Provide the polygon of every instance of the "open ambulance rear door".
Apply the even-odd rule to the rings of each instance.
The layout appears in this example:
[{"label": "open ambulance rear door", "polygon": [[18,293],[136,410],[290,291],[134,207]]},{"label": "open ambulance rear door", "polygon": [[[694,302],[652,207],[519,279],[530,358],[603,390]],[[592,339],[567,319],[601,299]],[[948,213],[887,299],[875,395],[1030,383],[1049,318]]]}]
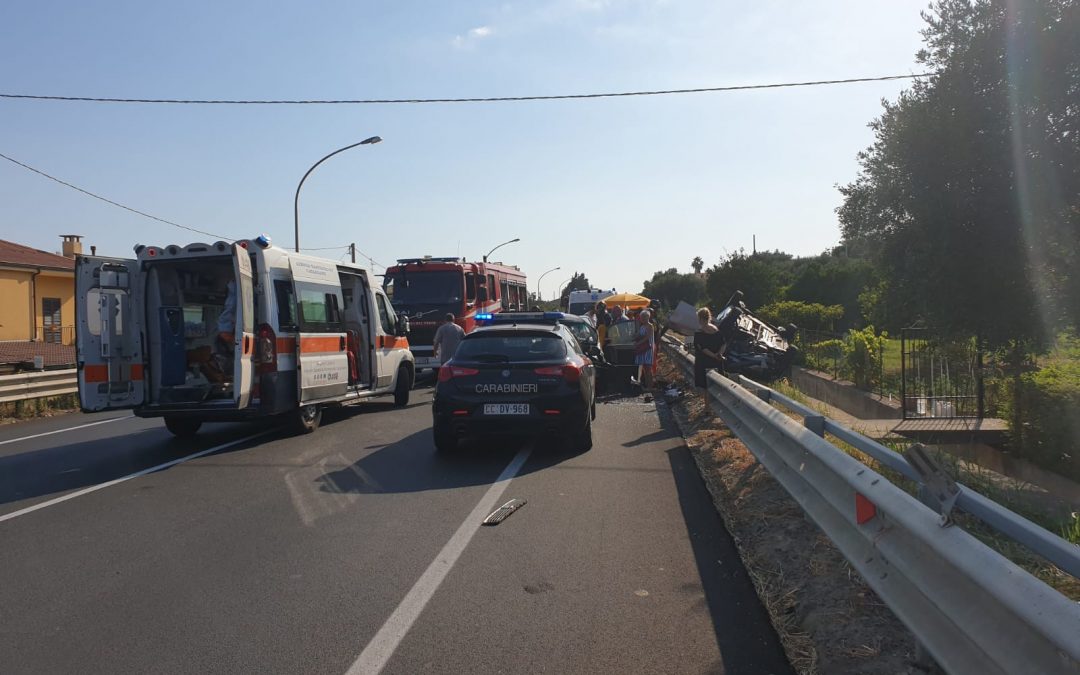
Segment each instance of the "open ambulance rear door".
[{"label": "open ambulance rear door", "polygon": [[249,406],[254,382],[254,356],[255,344],[254,289],[251,256],[246,248],[233,244],[233,256],[234,278],[237,284],[236,290],[237,296],[234,355],[234,399],[238,408],[245,408]]},{"label": "open ambulance rear door", "polygon": [[82,409],[88,412],[141,406],[147,400],[144,364],[143,325],[144,310],[142,274],[137,260],[79,256],[76,262],[76,340],[79,396]]}]

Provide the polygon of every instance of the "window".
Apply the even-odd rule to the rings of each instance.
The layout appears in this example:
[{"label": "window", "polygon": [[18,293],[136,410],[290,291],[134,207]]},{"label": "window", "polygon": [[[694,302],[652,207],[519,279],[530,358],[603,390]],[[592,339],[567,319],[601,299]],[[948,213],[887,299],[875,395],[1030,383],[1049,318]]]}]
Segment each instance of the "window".
[{"label": "window", "polygon": [[497,298],[496,294],[497,292],[497,287],[494,274],[488,274],[486,278],[487,280],[487,287],[489,296],[487,300],[489,302],[494,302]]},{"label": "window", "polygon": [[297,283],[299,319],[301,330],[311,332],[343,332],[341,313],[341,298],[339,289],[323,286],[317,284]]},{"label": "window", "polygon": [[566,357],[566,343],[559,334],[552,333],[541,335],[517,333],[513,334],[501,334],[489,332],[466,338],[461,343],[455,355],[455,360],[504,360],[510,362],[561,359]]},{"label": "window", "polygon": [[98,336],[102,333],[101,311],[103,307],[107,308],[111,306],[113,315],[113,324],[109,333],[118,336],[123,334],[123,306],[126,301],[126,293],[120,292],[103,292],[98,289],[87,290],[86,309],[86,318],[87,328],[91,335]]},{"label": "window", "polygon": [[380,321],[384,333],[388,335],[395,335],[396,319],[388,308],[386,298],[381,294],[377,294],[377,302]]},{"label": "window", "polygon": [[500,285],[500,292],[502,308],[505,310],[510,310],[510,295],[508,282],[504,279]]},{"label": "window", "polygon": [[466,296],[468,302],[475,302],[477,293],[476,294],[477,286],[477,275],[471,272],[466,274],[465,278],[466,288]]},{"label": "window", "polygon": [[58,344],[62,342],[61,319],[61,300],[57,298],[43,298],[41,303],[42,307],[41,312],[43,332],[43,338],[45,342]]},{"label": "window", "polygon": [[291,282],[287,280],[274,280],[274,286],[278,315],[278,326],[280,331],[297,331],[297,326],[295,308],[295,299],[293,287]]}]

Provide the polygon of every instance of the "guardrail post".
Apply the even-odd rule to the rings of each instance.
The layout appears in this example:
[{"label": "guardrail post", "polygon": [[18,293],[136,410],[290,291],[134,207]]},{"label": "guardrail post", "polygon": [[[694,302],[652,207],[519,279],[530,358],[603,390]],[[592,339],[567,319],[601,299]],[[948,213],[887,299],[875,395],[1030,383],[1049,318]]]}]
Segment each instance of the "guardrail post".
[{"label": "guardrail post", "polygon": [[771,402],[771,397],[772,391],[768,389],[761,388],[755,390],[755,394],[762,400],[767,403]]},{"label": "guardrail post", "polygon": [[824,416],[808,416],[810,415],[804,417],[804,426],[815,434],[820,437],[824,437],[825,431],[825,420]]}]

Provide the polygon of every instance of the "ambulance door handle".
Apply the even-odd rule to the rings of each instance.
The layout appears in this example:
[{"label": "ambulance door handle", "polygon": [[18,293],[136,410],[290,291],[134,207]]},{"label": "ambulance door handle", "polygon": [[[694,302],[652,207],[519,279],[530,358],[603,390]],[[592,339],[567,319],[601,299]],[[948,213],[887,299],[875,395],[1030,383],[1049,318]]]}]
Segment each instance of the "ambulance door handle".
[{"label": "ambulance door handle", "polygon": [[346,351],[346,338],[343,334],[339,339],[340,340],[339,345],[339,351]]}]

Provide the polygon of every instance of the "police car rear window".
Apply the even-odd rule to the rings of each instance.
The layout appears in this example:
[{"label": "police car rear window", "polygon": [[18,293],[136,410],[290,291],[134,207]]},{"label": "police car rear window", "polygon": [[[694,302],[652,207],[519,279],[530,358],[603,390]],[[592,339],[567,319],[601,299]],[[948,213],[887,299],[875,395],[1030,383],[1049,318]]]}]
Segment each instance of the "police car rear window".
[{"label": "police car rear window", "polygon": [[564,358],[566,354],[566,347],[562,338],[556,334],[539,334],[533,333],[473,335],[462,341],[455,353],[455,360],[481,359],[489,357],[504,357],[509,361],[542,360]]}]

